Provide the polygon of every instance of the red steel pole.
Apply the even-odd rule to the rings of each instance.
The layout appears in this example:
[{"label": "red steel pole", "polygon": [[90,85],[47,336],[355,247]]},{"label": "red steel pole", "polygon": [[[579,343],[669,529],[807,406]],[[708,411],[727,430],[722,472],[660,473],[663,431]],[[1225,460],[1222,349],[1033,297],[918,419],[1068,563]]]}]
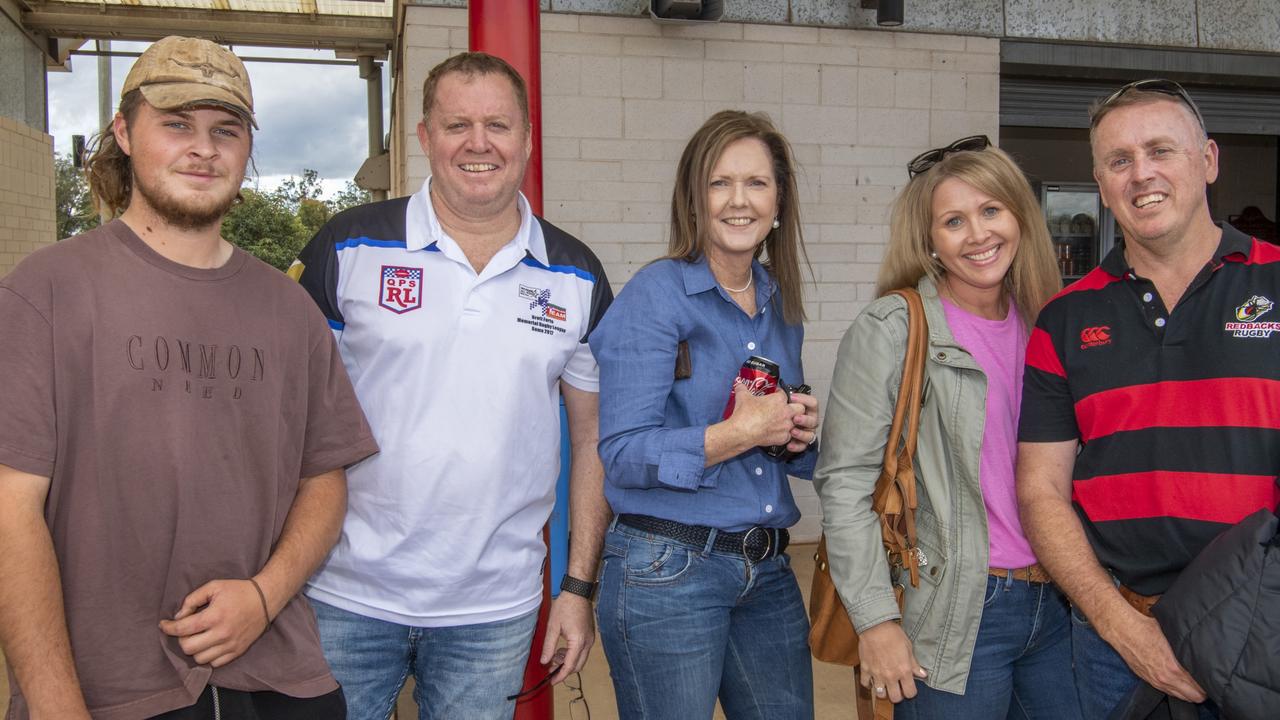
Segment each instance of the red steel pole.
[{"label": "red steel pole", "polygon": [[501,57],[512,65],[525,79],[527,86],[532,138],[532,151],[522,190],[528,199],[535,214],[541,215],[543,210],[541,124],[540,36],[539,0],[469,0],[469,43],[471,51],[481,51]]},{"label": "red steel pole", "polygon": [[[532,151],[522,189],[535,214],[541,215],[543,211],[541,125],[540,36],[539,0],[471,0],[468,4],[469,18],[469,46],[471,51],[481,51],[501,57],[519,71],[527,85],[531,129]],[[544,573],[543,599],[525,676],[524,688],[532,687],[545,677],[548,669],[540,664],[540,655],[545,636],[551,597],[549,584],[550,568],[548,564]],[[554,712],[553,692],[549,686],[517,702],[514,720],[552,720]],[[544,541],[549,545],[547,531],[544,527]]]}]

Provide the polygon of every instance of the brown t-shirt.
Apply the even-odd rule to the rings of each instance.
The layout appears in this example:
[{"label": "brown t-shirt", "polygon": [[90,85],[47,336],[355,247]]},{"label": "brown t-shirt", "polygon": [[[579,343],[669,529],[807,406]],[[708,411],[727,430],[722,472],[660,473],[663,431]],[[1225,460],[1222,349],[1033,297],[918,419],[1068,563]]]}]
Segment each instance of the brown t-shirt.
[{"label": "brown t-shirt", "polygon": [[[299,697],[317,696],[337,688],[321,652],[313,611],[301,594],[295,597],[243,656],[216,671],[196,664],[157,624],[175,614],[186,595],[211,579],[251,577],[263,567],[277,541],[301,479],[359,462],[377,450],[323,316],[305,292],[283,274],[238,250],[218,269],[196,269],[173,263],[150,249],[123,222],[116,222],[33,253],[0,284],[0,464],[52,479],[45,511],[60,567],[68,628],[81,686],[94,717],[104,720],[143,718],[192,704],[206,684],[241,690],[272,690]],[[21,720],[29,713],[16,685],[10,715]]]}]

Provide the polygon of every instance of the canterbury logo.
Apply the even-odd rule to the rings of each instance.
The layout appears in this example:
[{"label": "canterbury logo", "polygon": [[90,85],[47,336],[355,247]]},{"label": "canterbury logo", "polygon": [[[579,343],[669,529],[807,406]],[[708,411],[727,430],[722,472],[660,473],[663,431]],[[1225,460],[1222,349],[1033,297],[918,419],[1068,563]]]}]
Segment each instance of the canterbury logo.
[{"label": "canterbury logo", "polygon": [[1082,349],[1110,344],[1111,342],[1111,330],[1109,326],[1096,326],[1085,328],[1080,335]]},{"label": "canterbury logo", "polygon": [[1258,295],[1254,295],[1235,309],[1235,316],[1237,320],[1244,322],[1253,322],[1273,308],[1274,303],[1266,297]]}]

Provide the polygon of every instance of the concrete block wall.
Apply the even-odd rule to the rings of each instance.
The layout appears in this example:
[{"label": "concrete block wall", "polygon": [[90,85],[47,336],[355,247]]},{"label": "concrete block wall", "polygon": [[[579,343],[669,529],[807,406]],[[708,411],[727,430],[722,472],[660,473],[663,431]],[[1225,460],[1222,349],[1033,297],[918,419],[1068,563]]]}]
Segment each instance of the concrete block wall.
[{"label": "concrete block wall", "polygon": [[[1275,0],[1027,0],[930,0],[906,3],[905,18],[899,31],[1044,40],[1280,54],[1280,3]],[[865,9],[854,0],[732,0],[725,3],[723,22],[876,29],[876,9]],[[558,13],[591,13],[635,18],[648,15],[649,0],[540,0],[541,9]],[[403,0],[409,5],[464,7],[466,0]]]},{"label": "concrete block wall", "polygon": [[0,12],[0,117],[6,117],[40,129],[47,129],[47,115],[45,56],[41,51],[14,22],[8,14]]},{"label": "concrete block wall", "polygon": [[56,241],[55,188],[52,136],[0,115],[0,276],[7,274],[23,257],[40,247]]},{"label": "concrete block wall", "polygon": [[[544,211],[547,218],[586,241],[603,261],[616,291],[639,268],[665,251],[675,164],[688,138],[710,114],[725,107],[767,112],[792,142],[800,167],[800,189],[805,238],[814,276],[806,298],[806,378],[824,401],[828,392],[836,348],[849,323],[874,295],[874,282],[887,238],[888,206],[907,178],[905,163],[921,151],[973,133],[998,137],[998,39],[837,28],[723,23],[701,26],[658,25],[647,19],[563,13],[542,14]],[[467,47],[465,10],[412,6],[406,8],[403,117],[397,134],[405,149],[405,192],[415,191],[429,172],[413,131],[421,111],[421,81],[434,63]],[[805,518],[795,532],[800,539],[817,538],[819,510],[809,483],[794,484]]]}]

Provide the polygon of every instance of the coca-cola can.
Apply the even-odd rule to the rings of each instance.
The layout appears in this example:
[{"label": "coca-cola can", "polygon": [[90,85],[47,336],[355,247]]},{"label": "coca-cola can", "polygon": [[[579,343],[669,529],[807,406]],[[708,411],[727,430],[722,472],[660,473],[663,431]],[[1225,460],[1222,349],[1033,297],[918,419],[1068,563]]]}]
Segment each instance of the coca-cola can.
[{"label": "coca-cola can", "polygon": [[778,364],[766,358],[752,355],[742,365],[737,376],[731,385],[728,400],[721,419],[727,419],[732,413],[735,406],[734,390],[738,384],[744,384],[753,395],[759,396],[772,394],[779,389],[780,379],[780,369]]}]

